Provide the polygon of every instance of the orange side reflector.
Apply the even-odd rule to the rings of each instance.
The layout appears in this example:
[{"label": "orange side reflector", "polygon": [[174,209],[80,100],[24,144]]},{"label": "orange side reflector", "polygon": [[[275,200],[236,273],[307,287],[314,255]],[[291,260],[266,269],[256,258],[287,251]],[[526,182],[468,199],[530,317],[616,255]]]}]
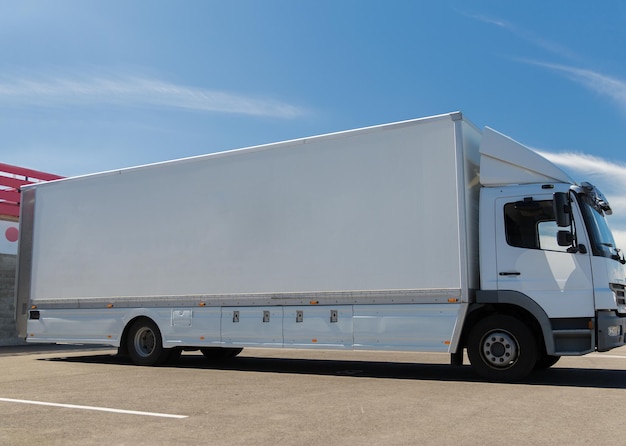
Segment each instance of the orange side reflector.
[{"label": "orange side reflector", "polygon": [[454,303],[458,302],[458,298],[449,298],[448,301],[450,303]]}]

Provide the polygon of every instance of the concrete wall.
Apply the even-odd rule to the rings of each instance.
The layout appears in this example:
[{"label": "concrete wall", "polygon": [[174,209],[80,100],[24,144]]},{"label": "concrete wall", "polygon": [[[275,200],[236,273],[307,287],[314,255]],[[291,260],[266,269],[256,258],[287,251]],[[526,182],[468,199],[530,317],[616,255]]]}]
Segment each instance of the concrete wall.
[{"label": "concrete wall", "polygon": [[16,262],[16,255],[12,254],[0,254],[0,345],[16,345],[26,343],[17,337],[15,321],[15,284]]}]

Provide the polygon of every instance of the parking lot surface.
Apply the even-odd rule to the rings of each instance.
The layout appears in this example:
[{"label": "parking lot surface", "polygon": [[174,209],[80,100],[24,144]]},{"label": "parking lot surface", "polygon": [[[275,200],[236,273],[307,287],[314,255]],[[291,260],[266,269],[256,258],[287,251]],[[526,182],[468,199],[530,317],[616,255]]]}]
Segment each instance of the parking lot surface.
[{"label": "parking lot surface", "polygon": [[223,363],[210,363],[197,352],[186,352],[177,363],[161,367],[137,367],[111,349],[50,348],[33,346],[20,348],[0,347],[0,445],[325,445],[495,445],[626,444],[626,435],[622,431],[626,393],[626,348],[580,357],[563,358],[550,370],[539,372],[522,383],[497,384],[480,381],[467,366],[449,367],[447,354],[247,349],[237,358]]}]

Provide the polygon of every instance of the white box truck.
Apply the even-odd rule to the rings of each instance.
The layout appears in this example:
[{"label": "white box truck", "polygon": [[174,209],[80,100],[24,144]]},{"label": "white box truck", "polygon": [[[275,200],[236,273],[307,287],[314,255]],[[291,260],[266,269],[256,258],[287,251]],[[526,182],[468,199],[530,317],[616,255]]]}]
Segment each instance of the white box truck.
[{"label": "white box truck", "polygon": [[458,112],[437,116],[66,179],[22,188],[17,306],[19,332],[30,342],[108,344],[128,353],[137,365],[155,365],[177,356],[183,349],[199,349],[209,358],[224,358],[236,355],[243,347],[450,352],[452,364],[462,363],[465,348],[475,372],[490,381],[520,380],[536,368],[548,368],[563,355],[580,355],[623,345],[626,326],[625,263],[604,218],[612,211],[601,193],[589,183],[576,184],[567,174],[530,149],[489,128],[479,130]]}]

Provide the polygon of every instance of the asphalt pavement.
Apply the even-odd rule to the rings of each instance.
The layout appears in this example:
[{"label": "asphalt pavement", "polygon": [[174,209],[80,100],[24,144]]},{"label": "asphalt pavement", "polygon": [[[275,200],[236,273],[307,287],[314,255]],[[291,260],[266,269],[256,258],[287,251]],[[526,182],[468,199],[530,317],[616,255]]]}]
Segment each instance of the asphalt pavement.
[{"label": "asphalt pavement", "polygon": [[626,444],[621,428],[626,390],[626,348],[580,357],[563,358],[551,369],[537,373],[521,383],[497,384],[480,381],[468,365],[452,367],[446,354],[425,353],[271,349],[245,349],[239,357],[225,362],[209,362],[196,352],[185,352],[178,362],[160,367],[137,367],[108,347],[30,346],[0,347],[0,445],[135,445],[314,445],[553,445]]}]

